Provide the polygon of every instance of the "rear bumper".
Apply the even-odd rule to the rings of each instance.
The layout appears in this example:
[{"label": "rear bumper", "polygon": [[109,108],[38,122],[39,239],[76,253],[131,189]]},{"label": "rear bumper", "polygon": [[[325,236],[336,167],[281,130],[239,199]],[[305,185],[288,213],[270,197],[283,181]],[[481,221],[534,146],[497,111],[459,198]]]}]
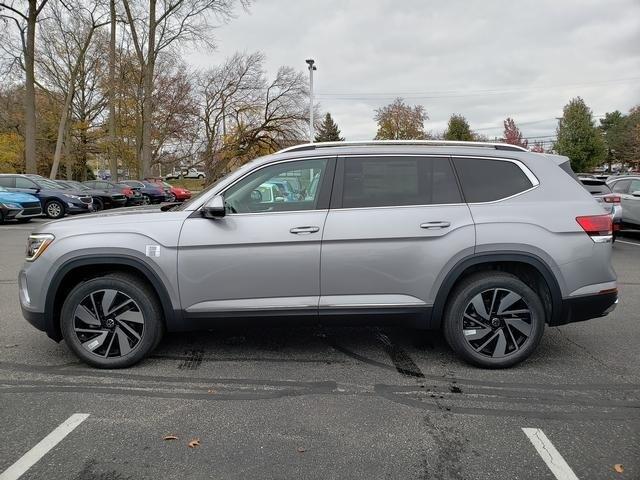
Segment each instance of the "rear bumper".
[{"label": "rear bumper", "polygon": [[617,290],[603,293],[577,296],[563,299],[562,304],[562,312],[556,322],[550,325],[555,326],[578,322],[605,316],[612,312],[616,308],[618,301],[618,295]]}]

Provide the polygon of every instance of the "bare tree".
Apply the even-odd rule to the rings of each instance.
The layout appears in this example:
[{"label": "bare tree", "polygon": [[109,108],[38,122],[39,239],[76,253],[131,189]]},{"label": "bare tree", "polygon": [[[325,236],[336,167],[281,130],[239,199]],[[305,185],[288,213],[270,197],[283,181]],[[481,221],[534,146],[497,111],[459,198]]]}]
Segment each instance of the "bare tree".
[{"label": "bare tree", "polygon": [[234,166],[258,155],[272,152],[286,145],[297,143],[306,135],[309,95],[306,76],[288,67],[281,67],[273,81],[268,82],[264,70],[262,53],[250,54],[237,54],[228,59],[223,65],[206,73],[201,92],[201,120],[204,126],[205,138],[203,152],[203,160],[210,179],[214,180]]},{"label": "bare tree", "polygon": [[[160,53],[166,50],[177,48],[187,42],[201,42],[210,45],[212,41],[211,32],[213,27],[208,20],[212,18],[224,22],[231,18],[236,0],[148,0],[148,7],[145,11],[140,6],[143,0],[122,0],[133,43],[143,74],[143,102],[141,168],[143,177],[149,175],[152,161],[152,126],[154,107],[153,99],[156,62]],[[248,4],[247,0],[240,0],[244,5]]]},{"label": "bare tree", "polygon": [[58,171],[67,129],[67,122],[73,99],[76,92],[78,74],[84,63],[86,54],[91,44],[97,29],[107,24],[106,15],[99,3],[92,3],[90,9],[79,3],[51,9],[51,13],[42,30],[43,42],[39,57],[38,65],[43,69],[43,77],[48,78],[59,90],[63,101],[58,125],[57,138],[50,178],[56,178]]},{"label": "bare tree", "polygon": [[39,17],[48,0],[13,0],[11,1],[0,2],[0,17],[9,22],[14,23],[18,30],[21,46],[21,61],[25,74],[25,94],[24,98],[25,122],[25,165],[27,173],[37,173],[36,142],[36,117],[35,94],[35,71],[34,67],[36,26]]}]

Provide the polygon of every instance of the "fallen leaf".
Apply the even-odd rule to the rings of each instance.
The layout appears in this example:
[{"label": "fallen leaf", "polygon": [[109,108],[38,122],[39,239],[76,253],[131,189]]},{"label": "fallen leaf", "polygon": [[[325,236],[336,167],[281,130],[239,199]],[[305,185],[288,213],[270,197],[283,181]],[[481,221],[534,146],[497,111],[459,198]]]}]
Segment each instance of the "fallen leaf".
[{"label": "fallen leaf", "polygon": [[178,438],[177,436],[173,435],[165,435],[167,436],[163,437],[163,440],[167,441],[170,440],[177,440]]},{"label": "fallen leaf", "polygon": [[622,473],[624,472],[624,468],[622,464],[615,464],[614,467],[614,471],[618,473]]},{"label": "fallen leaf", "polygon": [[200,440],[197,438],[195,438],[189,442],[188,445],[189,448],[196,448],[200,446]]},{"label": "fallen leaf", "polygon": [[307,450],[303,447],[301,446],[297,448],[297,450],[299,453],[303,453]]},{"label": "fallen leaf", "polygon": [[216,390],[212,389],[208,389],[207,393],[213,394],[217,393]]}]

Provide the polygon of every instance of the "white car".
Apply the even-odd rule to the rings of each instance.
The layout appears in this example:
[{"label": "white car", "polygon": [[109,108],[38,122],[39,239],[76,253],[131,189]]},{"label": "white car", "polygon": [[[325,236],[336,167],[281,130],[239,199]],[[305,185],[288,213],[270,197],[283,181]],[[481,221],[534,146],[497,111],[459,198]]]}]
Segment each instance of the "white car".
[{"label": "white car", "polygon": [[172,179],[180,179],[184,178],[197,179],[202,179],[206,178],[205,172],[192,167],[193,168],[186,168],[178,170],[175,170],[164,178],[167,180]]}]

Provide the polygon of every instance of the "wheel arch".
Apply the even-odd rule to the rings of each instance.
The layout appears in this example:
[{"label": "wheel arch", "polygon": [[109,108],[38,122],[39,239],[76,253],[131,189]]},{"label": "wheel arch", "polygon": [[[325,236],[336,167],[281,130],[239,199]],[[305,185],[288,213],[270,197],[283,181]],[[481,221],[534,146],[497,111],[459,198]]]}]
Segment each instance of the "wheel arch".
[{"label": "wheel arch", "polygon": [[547,315],[547,322],[551,325],[557,324],[562,314],[562,295],[560,287],[552,270],[544,260],[534,254],[517,252],[490,252],[486,253],[475,254],[456,263],[446,275],[437,292],[432,310],[430,328],[440,328],[445,307],[451,293],[459,281],[474,272],[490,270],[503,271],[514,273],[514,268],[519,270],[525,277],[527,271],[536,273],[538,277],[531,280],[541,280],[545,283],[535,286],[542,289],[539,293],[544,297],[548,294],[549,298],[542,298]]},{"label": "wheel arch", "polygon": [[47,293],[45,301],[45,323],[48,327],[47,332],[49,337],[57,341],[62,339],[60,320],[60,313],[67,293],[84,278],[94,277],[101,273],[123,272],[133,274],[148,282],[156,294],[162,310],[165,327],[174,324],[178,314],[173,308],[168,291],[159,277],[150,267],[136,257],[120,254],[99,256],[84,256],[68,260],[60,266],[52,278]]}]

